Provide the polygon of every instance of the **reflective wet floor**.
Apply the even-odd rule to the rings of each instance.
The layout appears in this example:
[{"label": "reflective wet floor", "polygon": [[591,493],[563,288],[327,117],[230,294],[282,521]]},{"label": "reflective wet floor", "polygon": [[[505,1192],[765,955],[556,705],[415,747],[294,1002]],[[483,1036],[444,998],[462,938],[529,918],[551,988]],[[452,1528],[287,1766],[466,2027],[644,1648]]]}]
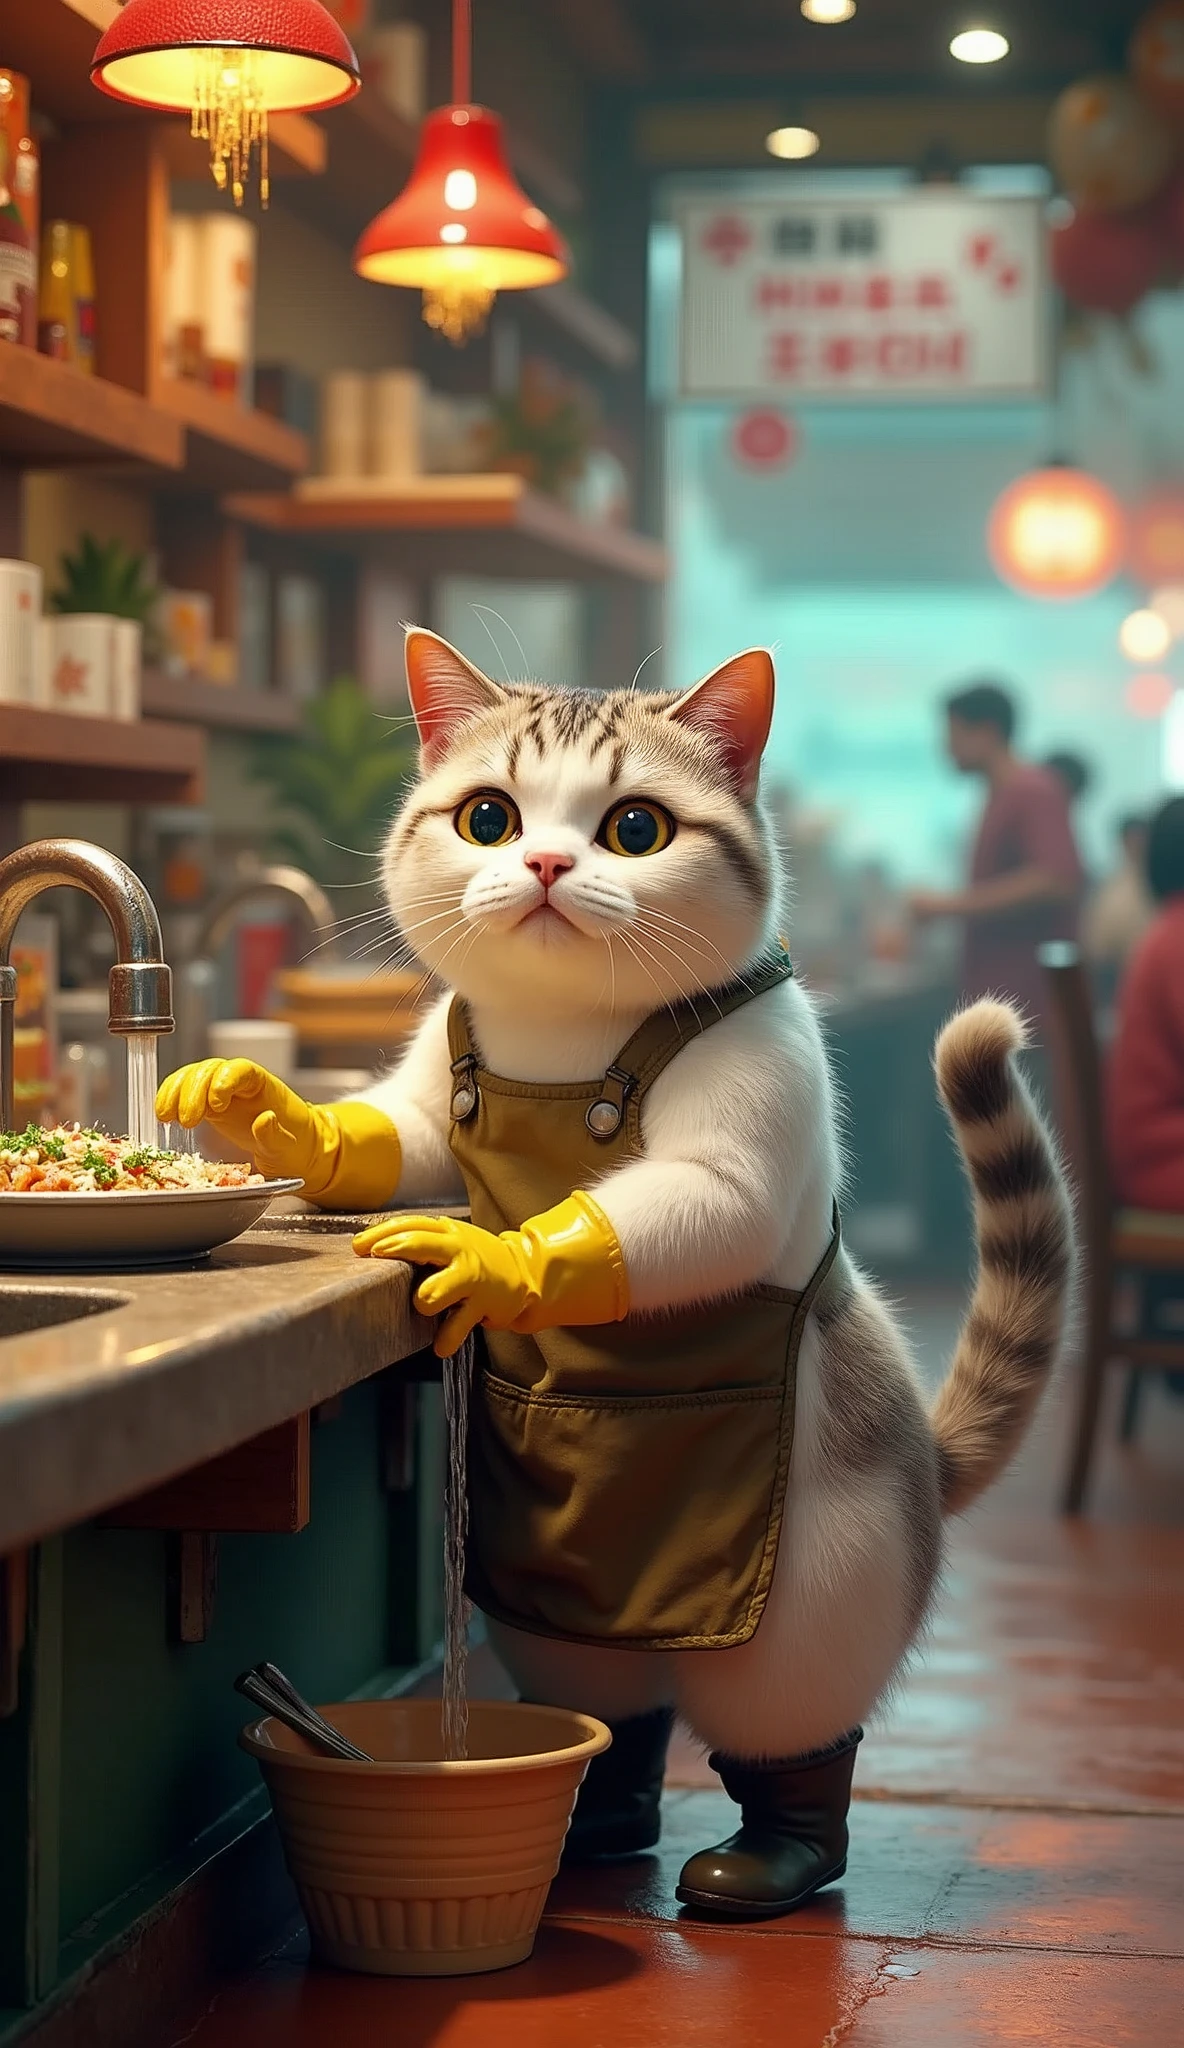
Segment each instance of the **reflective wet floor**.
[{"label": "reflective wet floor", "polygon": [[[684,1856],[730,1830],[733,1811],[701,1757],[684,1741],[673,1754],[662,1851],[611,1869],[564,1873],[556,1883],[532,1961],[496,1977],[427,1982],[357,1979],[308,1968],[299,1940],[217,1999],[185,2048],[337,2048],[372,2040],[412,2048],[690,2048],[897,2048],[1180,2048],[1184,2041],[1184,1404],[1149,1388],[1136,1447],[1116,1445],[1112,1403],[1089,1518],[1066,1524],[1052,1512],[1062,1457],[1065,1397],[1054,1400],[1016,1471],[952,1537],[949,1575],[925,1653],[859,1756],[848,1877],[793,1918],[751,1929],[708,1927],[682,1914],[673,1891]],[[936,1298],[911,1304],[919,1338],[938,1356],[951,1308]]]}]

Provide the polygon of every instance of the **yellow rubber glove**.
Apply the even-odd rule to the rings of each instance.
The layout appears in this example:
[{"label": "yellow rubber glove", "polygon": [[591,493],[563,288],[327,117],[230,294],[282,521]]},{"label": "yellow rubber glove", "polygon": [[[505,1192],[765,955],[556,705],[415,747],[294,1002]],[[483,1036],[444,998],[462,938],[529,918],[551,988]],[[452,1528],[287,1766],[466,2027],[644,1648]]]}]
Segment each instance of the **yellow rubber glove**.
[{"label": "yellow rubber glove", "polygon": [[619,1320],[628,1313],[628,1286],[621,1249],[608,1217],[587,1193],[578,1191],[550,1210],[526,1221],[520,1229],[494,1234],[465,1221],[440,1215],[396,1215],[361,1232],[352,1242],[358,1255],[406,1260],[409,1265],[438,1268],[415,1287],[414,1304],[426,1317],[445,1312],[434,1337],[434,1351],[443,1358],[455,1352],[476,1326],[527,1333],[558,1326],[587,1326]]},{"label": "yellow rubber glove", "polygon": [[191,1128],[204,1121],[254,1158],[255,1168],[270,1178],[300,1178],[305,1197],[324,1207],[343,1210],[379,1208],[390,1201],[398,1181],[402,1153],[395,1127],[382,1112],[367,1104],[309,1105],[284,1083],[251,1061],[212,1058],[175,1071],[159,1087],[155,1107],[158,1120]]}]

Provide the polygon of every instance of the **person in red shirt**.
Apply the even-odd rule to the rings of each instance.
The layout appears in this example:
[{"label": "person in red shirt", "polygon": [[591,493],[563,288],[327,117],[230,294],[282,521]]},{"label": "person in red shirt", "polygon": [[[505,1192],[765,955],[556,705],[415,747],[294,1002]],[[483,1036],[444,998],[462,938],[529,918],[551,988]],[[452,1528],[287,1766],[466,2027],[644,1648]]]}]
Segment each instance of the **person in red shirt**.
[{"label": "person in red shirt", "polygon": [[982,681],[963,688],[946,700],[948,754],[958,771],[983,777],[988,791],[974,846],[968,886],[956,892],[915,892],[910,900],[912,913],[921,920],[953,915],[965,922],[962,981],[964,996],[1002,995],[1018,1003],[1040,1034],[1046,1000],[1037,948],[1049,941],[1075,939],[1084,875],[1074,836],[1066,787],[1055,771],[1023,761],[1012,749],[1017,714],[1010,694],[995,683]]},{"label": "person in red shirt", "polygon": [[1107,1112],[1109,1150],[1115,1193],[1123,1205],[1184,1214],[1184,796],[1168,800],[1151,820],[1146,857],[1147,881],[1159,912],[1133,953],[1119,992],[1117,1030],[1108,1061]]}]

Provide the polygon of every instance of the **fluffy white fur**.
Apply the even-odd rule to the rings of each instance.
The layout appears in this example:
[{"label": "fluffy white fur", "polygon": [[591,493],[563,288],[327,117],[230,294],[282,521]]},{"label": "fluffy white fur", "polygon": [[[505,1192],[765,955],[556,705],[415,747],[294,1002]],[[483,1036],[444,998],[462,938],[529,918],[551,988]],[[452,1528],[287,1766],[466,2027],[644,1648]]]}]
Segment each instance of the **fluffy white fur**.
[{"label": "fluffy white fur", "polygon": [[[506,1077],[548,1083],[598,1077],[644,1017],[664,1004],[739,976],[777,932],[780,907],[773,848],[751,794],[768,723],[764,656],[742,656],[688,699],[625,702],[609,744],[589,720],[564,743],[562,693],[501,691],[431,635],[412,635],[408,670],[424,748],[423,777],[391,834],[385,873],[392,911],[422,959],[465,996],[484,1064]],[[860,1322],[826,1338],[812,1315],[802,1345],[786,1520],[764,1619],[748,1644],[724,1651],[666,1654],[574,1647],[495,1626],[496,1645],[525,1694],[615,1717],[672,1701],[705,1743],[741,1756],[787,1756],[825,1743],[865,1717],[890,1684],[921,1622],[940,1556],[938,1453],[902,1339],[874,1292],[852,1274]],[[807,994],[795,981],[762,995],[687,1045],[653,1084],[643,1106],[644,1156],[605,1175],[594,1189],[621,1242],[633,1306],[643,1309],[720,1297],[760,1280],[802,1287],[826,1246],[840,1170],[830,1078],[818,1024]],[[464,1195],[448,1143],[450,1082],[445,998],[430,1012],[398,1068],[367,1093],[399,1128],[404,1157],[398,1204]],[[660,856],[629,860],[608,853],[594,838],[610,803],[625,794],[656,799],[678,820],[676,838]],[[453,823],[462,800],[483,787],[507,791],[521,811],[522,835],[498,850],[467,845]],[[882,1442],[845,1449],[843,1404],[862,1406],[865,1375],[869,1409],[886,1416]],[[763,890],[721,851],[720,831],[731,832],[764,871]],[[527,860],[546,851],[572,862],[547,894]]]}]

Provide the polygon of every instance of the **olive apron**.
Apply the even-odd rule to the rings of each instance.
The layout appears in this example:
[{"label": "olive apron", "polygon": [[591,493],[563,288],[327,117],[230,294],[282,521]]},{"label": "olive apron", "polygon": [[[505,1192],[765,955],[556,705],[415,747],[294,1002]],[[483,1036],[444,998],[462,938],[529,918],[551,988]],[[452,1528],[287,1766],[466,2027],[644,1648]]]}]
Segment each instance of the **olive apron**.
[{"label": "olive apron", "polygon": [[[470,1413],[468,1593],[485,1612],[516,1628],[570,1641],[641,1649],[717,1649],[747,1641],[760,1621],[776,1558],[793,1436],[796,1366],[806,1316],[831,1274],[840,1243],[837,1210],[830,1242],[804,1291],[757,1284],[730,1298],[587,1328],[560,1327],[530,1335],[480,1331]],[[512,1081],[485,1071],[474,1048],[464,1005],[454,998],[448,1024],[453,1073],[451,1144],[468,1190],[473,1222],[494,1233],[515,1227],[643,1154],[641,1120],[646,1091],[683,1046],[723,1017],[792,975],[790,960],[779,953],[738,984],[648,1018],[598,1082],[545,1085]]]}]

